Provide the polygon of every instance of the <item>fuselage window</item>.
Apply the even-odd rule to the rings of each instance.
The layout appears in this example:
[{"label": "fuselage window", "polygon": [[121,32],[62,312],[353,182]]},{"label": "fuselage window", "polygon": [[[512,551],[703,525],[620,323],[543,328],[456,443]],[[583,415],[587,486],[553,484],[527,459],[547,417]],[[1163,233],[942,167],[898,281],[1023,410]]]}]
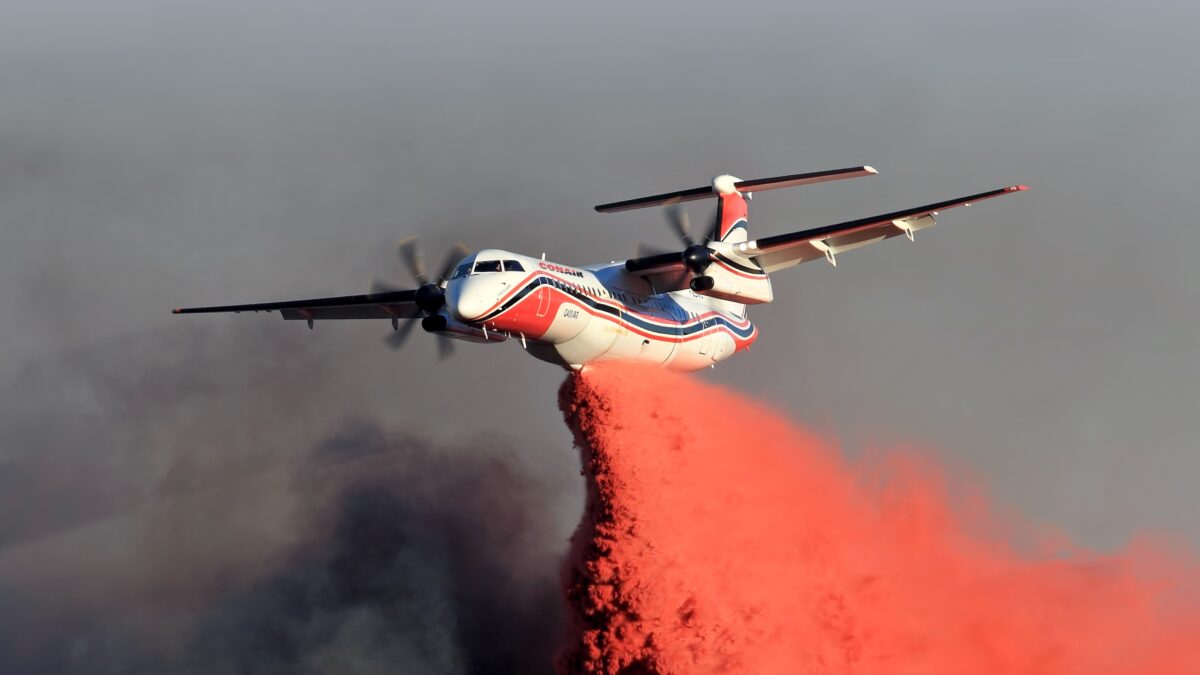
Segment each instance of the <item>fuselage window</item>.
[{"label": "fuselage window", "polygon": [[475,263],[474,273],[479,274],[477,273],[501,272],[501,262],[498,260],[493,260],[491,261],[479,261]]},{"label": "fuselage window", "polygon": [[504,260],[503,265],[504,271],[509,272],[515,271],[520,272],[524,272],[525,270],[521,263],[515,260]]}]

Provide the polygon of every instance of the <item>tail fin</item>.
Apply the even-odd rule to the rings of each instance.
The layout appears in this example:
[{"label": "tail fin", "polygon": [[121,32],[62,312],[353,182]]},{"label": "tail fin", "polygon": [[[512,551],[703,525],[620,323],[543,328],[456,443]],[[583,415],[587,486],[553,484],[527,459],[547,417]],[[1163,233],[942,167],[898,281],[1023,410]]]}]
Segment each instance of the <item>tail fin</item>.
[{"label": "tail fin", "polygon": [[742,180],[730,175],[719,175],[712,180],[712,189],[718,200],[717,215],[714,224],[714,230],[710,236],[710,240],[734,243],[747,241],[748,212],[746,199],[736,186]]}]

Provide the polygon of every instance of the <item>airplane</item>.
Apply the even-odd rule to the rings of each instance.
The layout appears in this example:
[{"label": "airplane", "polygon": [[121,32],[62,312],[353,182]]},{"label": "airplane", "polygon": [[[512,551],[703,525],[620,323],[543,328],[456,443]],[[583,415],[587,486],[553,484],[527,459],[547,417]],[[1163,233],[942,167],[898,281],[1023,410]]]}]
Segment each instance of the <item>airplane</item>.
[{"label": "airplane", "polygon": [[[598,205],[594,210],[607,213],[661,206],[684,248],[601,264],[575,266],[498,249],[485,249],[471,253],[459,243],[450,251],[436,277],[427,275],[415,237],[402,241],[397,249],[418,287],[405,290],[375,282],[367,294],[276,302],[174,309],[174,314],[277,311],[287,320],[305,320],[311,329],[317,321],[348,319],[389,319],[393,332],[386,341],[393,347],[403,345],[418,320],[424,331],[437,336],[440,356],[452,354],[453,339],[484,344],[518,340],[533,357],[577,371],[600,362],[623,361],[688,371],[709,367],[749,348],[760,335],[747,316],[748,307],[773,301],[770,274],[798,264],[823,259],[835,267],[841,253],[900,235],[914,242],[916,233],[933,225],[940,211],[1026,190],[1027,186],[1015,185],[890,213],[752,240],[748,236],[748,200],[757,192],[876,175],[870,165],[750,180],[720,174],[706,186]],[[682,203],[709,198],[718,200],[714,221],[701,238],[694,237]]]}]

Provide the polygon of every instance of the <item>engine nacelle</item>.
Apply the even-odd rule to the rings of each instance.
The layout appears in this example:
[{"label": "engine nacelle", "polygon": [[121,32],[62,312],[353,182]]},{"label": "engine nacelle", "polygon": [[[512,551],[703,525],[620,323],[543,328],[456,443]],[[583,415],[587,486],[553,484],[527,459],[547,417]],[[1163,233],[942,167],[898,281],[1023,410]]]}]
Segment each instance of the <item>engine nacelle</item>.
[{"label": "engine nacelle", "polygon": [[449,337],[477,343],[492,343],[503,342],[508,339],[508,335],[499,331],[485,331],[480,328],[459,322],[442,314],[422,318],[422,328],[429,333],[443,334]]},{"label": "engine nacelle", "polygon": [[770,302],[773,300],[773,293],[769,279],[764,273],[733,269],[719,258],[705,270],[705,275],[693,278],[688,286],[698,294],[748,305]]}]

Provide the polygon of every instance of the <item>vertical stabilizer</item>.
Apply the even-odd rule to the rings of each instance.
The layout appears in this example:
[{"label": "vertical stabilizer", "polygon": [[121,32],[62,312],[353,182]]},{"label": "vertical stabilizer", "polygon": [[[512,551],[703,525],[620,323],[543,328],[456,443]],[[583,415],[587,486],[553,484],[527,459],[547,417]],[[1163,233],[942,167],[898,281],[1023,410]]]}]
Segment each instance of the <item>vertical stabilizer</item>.
[{"label": "vertical stabilizer", "polygon": [[737,188],[737,184],[742,180],[730,175],[719,175],[712,180],[712,189],[718,200],[718,209],[711,240],[735,243],[747,241],[748,208],[745,196]]}]

